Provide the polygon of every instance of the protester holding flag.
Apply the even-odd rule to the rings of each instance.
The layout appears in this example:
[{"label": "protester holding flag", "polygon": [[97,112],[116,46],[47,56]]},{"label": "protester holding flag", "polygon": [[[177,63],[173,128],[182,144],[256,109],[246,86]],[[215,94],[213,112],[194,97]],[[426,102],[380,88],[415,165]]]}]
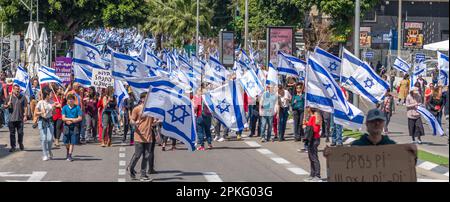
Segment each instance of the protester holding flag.
[{"label": "protester holding flag", "polygon": [[41,91],[42,99],[37,104],[34,113],[38,118],[38,125],[40,132],[40,137],[43,154],[42,161],[52,160],[53,156],[52,152],[51,152],[53,140],[53,127],[52,118],[55,108],[54,103],[52,100],[52,95],[49,89],[46,88]]},{"label": "protester holding flag", "polygon": [[[406,99],[406,103],[408,122],[409,135],[412,137],[412,143],[415,144],[415,143],[422,144],[421,140],[421,136],[425,135],[420,113],[417,111],[417,107],[422,105],[421,100],[421,98],[417,87],[413,87],[410,91],[410,92]],[[416,141],[416,136],[418,139],[417,143]]]},{"label": "protester holding flag", "polygon": [[28,110],[27,109],[27,103],[26,99],[24,95],[20,94],[20,88],[18,84],[14,84],[12,93],[7,99],[7,104],[2,107],[9,110],[10,118],[9,116],[9,120],[10,142],[11,148],[8,152],[12,152],[16,151],[16,137],[15,135],[17,130],[18,140],[20,150],[24,151],[23,138],[24,134],[23,131],[24,123],[27,119]]},{"label": "protester holding flag", "polygon": [[306,131],[309,131],[310,135],[311,135],[308,140],[308,155],[310,162],[310,166],[311,170],[310,174],[310,178],[305,179],[305,181],[318,182],[322,181],[321,180],[320,169],[320,164],[318,156],[318,147],[320,143],[320,132],[322,124],[322,117],[319,111],[315,108],[310,108],[309,113],[309,118],[305,128]]},{"label": "protester holding flag", "polygon": [[418,83],[419,87],[419,92],[422,98],[422,102],[424,102],[425,96],[425,92],[427,84],[427,82],[423,77],[421,73],[420,75],[418,75],[417,81],[414,82],[417,83]]},{"label": "protester holding flag", "polygon": [[409,76],[407,73],[405,76],[404,74],[403,80],[400,82],[399,87],[398,98],[397,105],[399,105],[401,100],[403,100],[403,105],[405,105],[406,99],[406,98],[408,95],[410,84]]},{"label": "protester holding flag", "polygon": [[302,127],[304,115],[304,108],[305,100],[304,89],[304,85],[302,82],[298,82],[295,89],[295,94],[293,97],[291,106],[292,106],[293,115],[294,123],[294,133],[295,141],[299,141],[303,138],[304,134],[303,128]]},{"label": "protester holding flag", "polygon": [[64,97],[64,91],[61,86],[61,88],[57,88],[56,96],[53,99],[54,104],[55,102],[54,108],[55,106],[53,117],[53,122],[54,130],[53,128],[54,134],[55,147],[59,147],[60,145],[60,138],[63,131],[62,111],[62,107],[66,105]]},{"label": "protester holding flag", "polygon": [[203,103],[202,94],[202,90],[201,88],[197,91],[197,95],[194,96],[193,101],[194,107],[194,111],[196,115],[197,130],[198,140],[198,144],[201,146],[197,148],[199,149],[197,150],[204,151],[205,149],[204,144],[205,140],[205,136],[206,136],[206,140],[208,144],[208,149],[212,149],[211,125],[212,115],[210,111],[207,106]]},{"label": "protester holding flag", "polygon": [[250,133],[249,137],[254,137],[252,136],[260,137],[261,131],[261,127],[260,129],[261,123],[260,113],[259,111],[260,101],[259,96],[257,96],[250,101],[254,102],[249,105],[250,119]]},{"label": "protester holding flag", "polygon": [[80,106],[76,105],[75,106],[75,102],[76,98],[74,94],[70,94],[68,95],[67,96],[67,105],[65,105],[62,109],[62,119],[64,123],[64,136],[63,141],[66,146],[67,151],[67,155],[66,160],[69,161],[73,161],[72,155],[74,149],[74,145],[78,144],[79,139],[80,123],[82,120],[82,112]]},{"label": "protester holding flag", "polygon": [[285,140],[284,135],[285,135],[286,125],[289,114],[289,109],[292,98],[292,97],[288,90],[284,89],[282,85],[278,85],[278,94],[279,112],[279,125],[278,123],[279,128],[278,130],[279,134],[278,137],[280,142]]},{"label": "protester holding flag", "polygon": [[111,147],[112,141],[113,127],[114,127],[117,122],[118,124],[116,110],[117,104],[116,99],[113,95],[113,93],[114,89],[110,85],[107,89],[105,98],[104,96],[103,99],[103,104],[104,108],[102,114],[102,142],[101,147],[107,147],[105,146]]},{"label": "protester holding flag", "polygon": [[[259,109],[260,114],[261,118],[261,141],[264,142],[269,141],[271,137],[272,128],[273,124],[273,118],[276,113],[277,115],[278,107],[278,102],[277,95],[271,89],[270,85],[266,85],[266,90],[261,97],[261,99]],[[267,134],[266,131],[266,127],[267,129]]]},{"label": "protester holding flag", "polygon": [[133,127],[130,127],[130,116],[132,112],[136,105],[135,104],[135,98],[133,92],[129,92],[129,98],[125,99],[124,102],[124,120],[124,132],[122,142],[125,142],[128,135],[128,131],[130,130],[130,145],[134,145],[134,131]]},{"label": "protester holding flag", "polygon": [[434,88],[434,84],[432,83],[431,82],[425,90],[424,103],[426,106],[429,101],[433,92]]},{"label": "protester holding flag", "polygon": [[429,101],[426,105],[426,107],[435,117],[439,124],[440,125],[442,126],[442,111],[444,103],[444,101],[442,98],[442,88],[441,86],[437,86],[433,91]]}]

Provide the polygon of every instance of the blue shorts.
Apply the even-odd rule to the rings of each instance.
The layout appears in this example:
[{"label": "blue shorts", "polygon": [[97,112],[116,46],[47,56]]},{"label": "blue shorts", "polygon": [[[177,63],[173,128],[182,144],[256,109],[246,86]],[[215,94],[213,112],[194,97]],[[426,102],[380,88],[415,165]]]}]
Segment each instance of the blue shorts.
[{"label": "blue shorts", "polygon": [[64,128],[63,143],[66,144],[71,144],[73,145],[78,144],[78,133],[79,129],[78,125],[68,125],[64,124]]}]

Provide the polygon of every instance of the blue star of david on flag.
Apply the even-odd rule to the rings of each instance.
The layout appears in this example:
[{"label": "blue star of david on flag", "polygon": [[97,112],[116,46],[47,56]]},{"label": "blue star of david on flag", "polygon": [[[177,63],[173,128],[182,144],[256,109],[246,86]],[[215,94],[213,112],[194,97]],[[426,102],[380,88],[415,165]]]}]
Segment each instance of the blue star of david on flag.
[{"label": "blue star of david on flag", "polygon": [[365,83],[365,87],[370,89],[371,88],[375,85],[373,81],[373,79],[369,78],[368,78],[363,82]]},{"label": "blue star of david on flag", "polygon": [[90,60],[95,60],[95,53],[91,50],[90,50],[86,53],[88,53],[87,56]]},{"label": "blue star of david on flag", "polygon": [[[325,88],[325,90],[329,91],[327,90],[332,88],[332,85],[330,84],[324,83],[323,85]],[[338,101],[337,96],[337,95],[333,93],[333,96],[330,98],[336,101]]]},{"label": "blue star of david on flag", "polygon": [[256,84],[255,83],[254,81],[251,81],[247,82],[247,87],[249,90],[254,88]]},{"label": "blue star of david on flag", "polygon": [[221,71],[221,67],[218,65],[216,65],[215,70],[219,72]]},{"label": "blue star of david on flag", "polygon": [[137,66],[133,63],[129,64],[127,66],[126,72],[127,70],[130,74],[134,74],[132,73],[136,72],[136,70]]},{"label": "blue star of david on flag", "polygon": [[225,112],[229,112],[229,110],[230,104],[227,103],[225,99],[224,98],[221,102],[219,99],[219,105],[218,103],[217,107],[221,114]]},{"label": "blue star of david on flag", "polygon": [[111,66],[110,64],[105,64],[105,69],[108,70],[112,67]]},{"label": "blue star of david on flag", "polygon": [[[186,106],[184,105],[173,105],[172,109],[170,110],[168,110],[168,112],[171,116],[171,122],[173,123],[177,121],[178,121],[183,124],[184,124],[184,122],[185,118],[190,116],[190,115],[186,110]],[[179,112],[181,110],[181,115],[179,116],[177,116],[177,112]],[[176,110],[179,109],[181,109],[180,110]]]},{"label": "blue star of david on flag", "polygon": [[330,70],[331,71],[336,71],[338,67],[338,64],[337,66],[336,62],[333,61],[333,63],[332,61],[328,67]]}]

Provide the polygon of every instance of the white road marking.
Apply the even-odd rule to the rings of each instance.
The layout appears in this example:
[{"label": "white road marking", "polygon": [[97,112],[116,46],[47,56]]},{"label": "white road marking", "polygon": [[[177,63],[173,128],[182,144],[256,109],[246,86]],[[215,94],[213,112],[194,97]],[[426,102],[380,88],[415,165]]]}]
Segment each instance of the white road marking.
[{"label": "white road marking", "polygon": [[[6,182],[43,182],[42,180],[45,176],[48,173],[44,171],[35,171],[30,174],[13,174],[13,172],[0,172],[0,177],[28,177],[28,179],[26,180],[6,180]],[[60,182],[58,181],[46,181],[49,182]]]},{"label": "white road marking", "polygon": [[448,172],[444,174],[445,176],[449,177],[449,172]]},{"label": "white road marking", "polygon": [[119,157],[121,158],[125,158],[125,153],[119,153]]},{"label": "white road marking", "polygon": [[309,173],[303,169],[299,167],[290,167],[292,168],[287,168],[288,170],[297,175],[308,175]]},{"label": "white road marking", "polygon": [[126,148],[124,147],[120,147],[119,150],[121,152],[125,152],[126,150]]},{"label": "white road marking", "polygon": [[289,164],[291,163],[283,158],[279,157],[273,157],[270,159],[279,164]]},{"label": "white road marking", "polygon": [[223,182],[221,178],[216,174],[218,173],[212,172],[203,172],[203,174],[205,178],[208,182]]},{"label": "white road marking", "polygon": [[126,174],[126,170],[124,169],[119,169],[119,170],[118,174],[121,175],[125,175]]},{"label": "white road marking", "polygon": [[126,165],[126,161],[119,161],[119,166],[125,166]]},{"label": "white road marking", "polygon": [[261,145],[254,141],[245,141],[245,143],[251,147],[261,147]]},{"label": "white road marking", "polygon": [[119,177],[118,182],[126,182],[126,179],[124,178],[120,178]]},{"label": "white road marking", "polygon": [[433,169],[433,168],[438,166],[437,164],[426,161],[422,163],[418,166],[418,167],[422,168],[426,170],[430,170]]},{"label": "white road marking", "polygon": [[256,150],[262,154],[266,155],[269,154],[273,154],[270,150],[266,149],[258,149]]},{"label": "white road marking", "polygon": [[431,179],[423,179],[419,178],[418,177],[417,182],[449,182],[448,178],[447,180],[443,180]]}]

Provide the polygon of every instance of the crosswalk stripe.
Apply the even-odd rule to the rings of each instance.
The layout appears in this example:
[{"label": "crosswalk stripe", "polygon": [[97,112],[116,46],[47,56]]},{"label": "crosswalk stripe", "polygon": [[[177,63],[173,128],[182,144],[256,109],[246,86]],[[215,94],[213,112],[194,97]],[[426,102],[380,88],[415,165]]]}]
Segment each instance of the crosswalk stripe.
[{"label": "crosswalk stripe", "polygon": [[270,159],[279,164],[289,164],[291,163],[283,158],[279,157],[273,157]]},{"label": "crosswalk stripe", "polygon": [[245,143],[251,147],[261,147],[261,145],[254,141],[245,141]]},{"label": "crosswalk stripe", "polygon": [[205,178],[208,182],[223,182],[221,178],[216,174],[218,173],[212,172],[203,172],[203,174]]},{"label": "crosswalk stripe", "polygon": [[309,173],[303,169],[299,167],[290,167],[292,168],[287,168],[288,170],[297,175],[308,175]]},{"label": "crosswalk stripe", "polygon": [[439,165],[426,161],[422,163],[418,166],[418,167],[422,168],[426,170],[430,170],[433,169],[433,168],[438,166]]},{"label": "crosswalk stripe", "polygon": [[256,150],[262,154],[266,155],[271,154],[273,154],[270,150],[266,149],[258,149]]},{"label": "crosswalk stripe", "polygon": [[121,175],[125,175],[126,174],[126,170],[124,169],[119,169],[119,173],[117,174]]}]

